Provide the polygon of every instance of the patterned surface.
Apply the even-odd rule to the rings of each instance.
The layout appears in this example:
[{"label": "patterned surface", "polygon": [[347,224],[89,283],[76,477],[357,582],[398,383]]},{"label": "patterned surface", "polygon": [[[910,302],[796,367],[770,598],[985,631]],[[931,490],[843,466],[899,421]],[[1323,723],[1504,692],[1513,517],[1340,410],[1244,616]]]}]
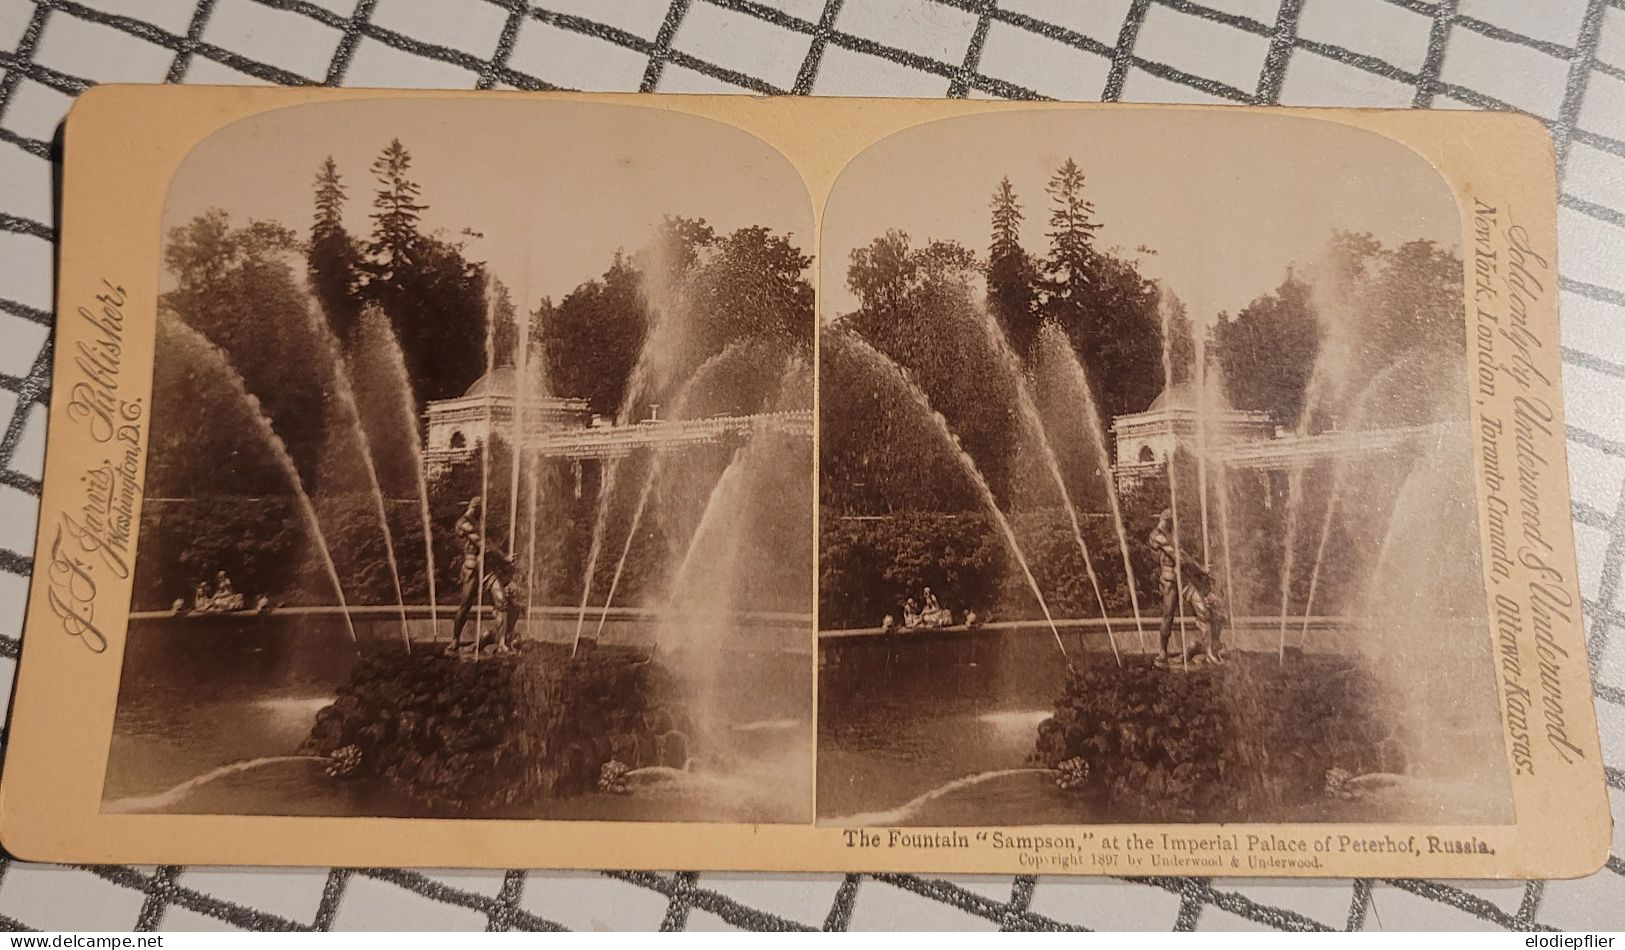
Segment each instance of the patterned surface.
[{"label": "patterned surface", "polygon": [[[1625,414],[1625,157],[1625,0],[953,0],[545,0],[534,7],[523,0],[0,0],[0,418],[7,420],[0,442],[0,687],[8,687],[16,659],[41,473],[51,327],[51,136],[74,95],[96,81],[174,82],[1009,97],[1514,109],[1540,117],[1552,130],[1561,164],[1562,307],[1570,454],[1589,643],[1615,815],[1625,813]],[[1618,831],[1607,869],[1579,882],[1475,884],[1409,881],[1252,882],[1233,880],[1080,881],[1054,878],[609,873],[206,870],[195,868],[51,868],[0,860],[0,925],[49,929],[202,928],[879,928],[1316,929],[1625,928],[1625,832]]]}]

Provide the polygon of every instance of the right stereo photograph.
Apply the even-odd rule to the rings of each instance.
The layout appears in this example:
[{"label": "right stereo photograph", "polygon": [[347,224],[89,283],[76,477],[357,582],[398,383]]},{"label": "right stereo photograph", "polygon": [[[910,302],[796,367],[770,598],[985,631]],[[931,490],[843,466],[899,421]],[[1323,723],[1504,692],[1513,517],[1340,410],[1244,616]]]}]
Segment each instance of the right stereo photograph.
[{"label": "right stereo photograph", "polygon": [[837,180],[823,215],[819,360],[818,822],[838,826],[987,826],[1191,822],[1509,824],[1514,820],[1480,553],[1463,323],[1462,210],[1437,170],[1402,144],[1347,125],[1289,115],[1031,111],[950,118],[895,134],[858,155]]}]

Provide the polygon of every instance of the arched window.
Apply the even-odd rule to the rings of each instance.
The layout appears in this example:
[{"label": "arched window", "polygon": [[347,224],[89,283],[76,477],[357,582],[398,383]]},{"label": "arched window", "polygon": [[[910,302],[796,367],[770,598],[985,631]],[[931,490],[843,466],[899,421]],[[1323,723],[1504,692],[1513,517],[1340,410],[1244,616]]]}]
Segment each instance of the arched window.
[{"label": "arched window", "polygon": [[1138,455],[1138,460],[1140,464],[1147,464],[1154,463],[1156,459],[1153,449],[1148,445],[1143,445],[1140,449]]},{"label": "arched window", "polygon": [[452,433],[449,440],[449,446],[453,449],[461,449],[467,446],[466,439],[462,432],[459,430]]}]

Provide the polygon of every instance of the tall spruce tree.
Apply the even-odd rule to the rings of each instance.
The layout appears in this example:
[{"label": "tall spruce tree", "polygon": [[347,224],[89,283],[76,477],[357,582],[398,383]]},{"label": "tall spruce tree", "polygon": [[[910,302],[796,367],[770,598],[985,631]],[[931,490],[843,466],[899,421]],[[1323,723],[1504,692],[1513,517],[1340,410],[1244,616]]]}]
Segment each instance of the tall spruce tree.
[{"label": "tall spruce tree", "polygon": [[325,315],[336,336],[347,346],[353,341],[361,309],[360,288],[362,257],[360,250],[345,228],[343,218],[346,190],[333,158],[328,156],[318,171],[314,184],[315,211],[307,253],[307,268],[310,282]]},{"label": "tall spruce tree", "polygon": [[1049,238],[1051,249],[1048,265],[1049,277],[1056,285],[1056,292],[1064,296],[1076,296],[1087,279],[1095,255],[1094,234],[1101,226],[1094,218],[1095,210],[1093,203],[1084,197],[1085,176],[1074,160],[1069,157],[1051,178],[1047,189],[1051,202]]},{"label": "tall spruce tree", "polygon": [[370,167],[379,185],[374,200],[375,211],[370,216],[374,223],[374,234],[367,251],[376,259],[382,278],[389,279],[398,271],[411,265],[413,250],[420,237],[418,226],[421,214],[428,206],[419,203],[420,187],[407,176],[411,163],[411,156],[399,139],[393,139]]},{"label": "tall spruce tree", "polygon": [[1102,226],[1095,218],[1095,205],[1084,196],[1085,176],[1075,161],[1068,159],[1051,178],[1047,190],[1051,200],[1049,256],[1044,263],[1042,317],[1057,322],[1071,339],[1094,384],[1102,412],[1108,417],[1143,410],[1163,387],[1161,364],[1161,323],[1157,310],[1158,296],[1154,285],[1140,274],[1134,262],[1095,248],[1095,236]]},{"label": "tall spruce tree", "polygon": [[1000,182],[991,199],[991,235],[986,275],[988,306],[1001,325],[1017,353],[1030,357],[1040,320],[1037,285],[1039,277],[1035,263],[1020,242],[1020,227],[1024,216],[1010,181],[1006,176]]}]

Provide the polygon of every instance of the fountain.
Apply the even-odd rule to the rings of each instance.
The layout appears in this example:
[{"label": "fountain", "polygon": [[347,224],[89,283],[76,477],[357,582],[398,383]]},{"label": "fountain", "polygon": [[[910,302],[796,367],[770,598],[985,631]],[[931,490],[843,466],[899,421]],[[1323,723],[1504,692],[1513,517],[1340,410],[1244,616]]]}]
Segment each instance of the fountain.
[{"label": "fountain", "polygon": [[1070,658],[1053,617],[1008,519],[999,506],[991,488],[973,459],[962,447],[945,418],[933,409],[928,398],[909,377],[904,369],[855,333],[838,329],[825,329],[822,334],[823,345],[830,351],[844,351],[868,367],[870,378],[884,383],[899,392],[920,418],[925,419],[957,463],[962,474],[972,483],[988,515],[993,518],[1011,555],[1016,561],[1062,656],[1070,664]]},{"label": "fountain", "polygon": [[1062,328],[1053,322],[1047,321],[1039,328],[1038,341],[1039,364],[1055,368],[1057,386],[1065,396],[1063,403],[1082,427],[1084,440],[1092,448],[1099,473],[1104,480],[1104,491],[1119,547],[1141,652],[1146,652],[1143,617],[1118,490],[1113,478],[1109,448],[1102,420],[1086,370]]},{"label": "fountain", "polygon": [[1057,489],[1094,594],[1114,657],[1120,666],[1122,662],[1098,577],[1078,519],[1078,514],[1055,452],[1034,402],[1027,377],[1002,328],[986,306],[977,308],[981,326],[989,344],[995,353],[999,364],[1010,377],[1016,397],[1018,412],[1028,431],[1035,440],[1046,468]]},{"label": "fountain", "polygon": [[368,488],[371,494],[384,544],[384,552],[399,612],[401,638],[406,649],[410,652],[411,642],[394,543],[372,448],[361,418],[361,411],[357,402],[351,369],[341,352],[339,342],[314,305],[303,307],[307,328],[316,341],[319,352],[328,360],[327,373],[332,383],[337,403],[344,415],[344,427],[353,441]]},{"label": "fountain", "polygon": [[332,586],[344,619],[345,627],[353,643],[357,639],[341,582],[318,517],[291,455],[255,396],[249,391],[223,351],[171,312],[164,310],[159,315],[159,331],[173,335],[178,344],[175,350],[190,353],[200,367],[215,374],[231,389],[237,400],[247,411],[272,456],[285,474]]},{"label": "fountain", "polygon": [[[958,637],[890,635],[891,628],[824,631],[820,685],[820,821],[836,824],[1075,823],[1082,821],[1189,821],[1504,820],[1508,805],[1494,714],[1494,683],[1471,503],[1473,493],[1460,354],[1430,345],[1377,354],[1356,338],[1374,318],[1358,311],[1353,293],[1332,287],[1316,296],[1339,307],[1320,322],[1341,322],[1310,373],[1302,411],[1289,432],[1275,430],[1259,411],[1234,409],[1213,321],[1186,312],[1171,288],[1157,287],[1163,398],[1138,426],[1160,425],[1174,538],[1199,539],[1201,561],[1220,564],[1226,614],[1236,611],[1250,565],[1270,565],[1245,599],[1267,598],[1280,557],[1281,615],[1240,619],[1227,641],[1227,663],[1196,663],[1184,633],[1189,605],[1178,599],[1182,665],[1116,664],[1099,651],[1071,654],[1063,680],[1034,657],[1020,620]],[[1039,328],[1032,381],[1050,415],[1049,435],[1075,431],[1080,453],[1112,472],[1088,379],[1061,326]],[[857,360],[871,380],[897,380],[882,411],[917,420],[924,413],[969,478],[978,471],[905,371],[839,324],[823,332],[826,373]],[[1105,494],[1128,577],[1133,576],[1124,511],[1164,504],[1140,482],[1111,479]],[[1044,598],[983,480],[975,496],[994,519],[1034,597]],[[888,418],[866,436],[882,447],[900,437]],[[1054,618],[1046,609],[1043,624],[1053,635],[1087,620]],[[867,456],[854,451],[846,478],[861,486]],[[1010,395],[1011,416],[1024,420],[1028,394]],[[1445,539],[1444,565],[1433,565],[1431,535]],[[1369,364],[1372,379],[1355,386],[1356,367]],[[1172,582],[1180,588],[1194,580],[1180,565]],[[1294,648],[1281,633],[1289,624],[1299,632]]]},{"label": "fountain", "polygon": [[406,434],[406,443],[410,448],[414,478],[419,498],[431,623],[436,639],[439,633],[439,618],[437,590],[437,572],[433,541],[433,522],[423,456],[423,444],[417,421],[416,399],[399,340],[385,313],[374,304],[363,308],[360,320],[360,351],[381,354],[387,365],[390,383],[394,391],[392,400],[386,396],[386,401],[394,407],[398,429]]}]

